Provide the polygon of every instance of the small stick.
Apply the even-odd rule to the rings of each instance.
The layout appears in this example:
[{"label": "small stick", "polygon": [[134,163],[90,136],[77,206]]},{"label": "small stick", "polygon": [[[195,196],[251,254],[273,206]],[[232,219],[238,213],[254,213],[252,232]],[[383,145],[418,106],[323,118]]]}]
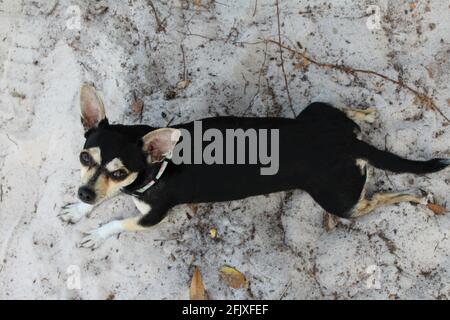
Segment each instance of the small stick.
[{"label": "small stick", "polygon": [[247,89],[247,88],[249,84],[249,82],[245,77],[244,73],[241,73],[242,76],[244,80],[244,85],[243,94],[245,97]]},{"label": "small stick", "polygon": [[153,0],[147,0],[147,1],[151,8],[154,14],[157,25],[157,27],[156,32],[158,33],[162,31],[166,31],[163,23],[160,19],[158,15],[157,11],[152,1]]},{"label": "small stick", "polygon": [[[142,123],[144,109],[145,105],[141,99],[142,105],[140,108],[138,117],[139,119],[139,123]],[[133,105],[137,103],[138,100],[137,95],[135,90],[132,91],[133,97]]]},{"label": "small stick", "polygon": [[289,281],[286,285],[279,299],[279,300],[283,300],[283,299],[285,296],[288,290],[292,285],[292,280],[289,280]]},{"label": "small stick", "polygon": [[273,43],[279,46],[279,47],[299,56],[311,63],[319,67],[329,68],[333,69],[350,74],[355,75],[359,73],[364,74],[374,75],[408,90],[414,94],[423,104],[432,110],[437,112],[450,124],[450,119],[440,110],[431,98],[406,84],[401,80],[395,80],[375,71],[370,70],[353,68],[343,65],[338,65],[330,63],[325,63],[319,62],[309,57],[305,54],[282,44],[281,41],[276,41],[271,39],[267,39],[268,42]]},{"label": "small stick", "polygon": [[289,90],[287,78],[285,70],[284,63],[283,52],[281,44],[281,32],[280,19],[279,4],[278,0],[276,0],[277,25],[278,31],[279,52],[280,53],[281,67],[283,73],[285,85],[286,90],[288,98],[288,102],[291,109],[295,119],[296,115],[292,103],[292,101]]},{"label": "small stick", "polygon": [[163,242],[168,241],[172,241],[179,240],[179,238],[177,237],[172,237],[174,238],[159,239],[156,239],[152,240],[156,242],[157,241]]},{"label": "small stick", "polygon": [[181,51],[182,51],[183,67],[183,81],[186,81],[187,79],[187,78],[186,61],[184,48],[182,44],[180,44]]},{"label": "small stick", "polygon": [[[309,57],[303,53],[290,47],[284,45],[279,41],[271,39],[267,39],[262,41],[250,42],[242,41],[234,43],[234,45],[257,45],[263,43],[272,43],[292,53],[301,57],[312,64],[318,67],[328,68],[337,70],[341,72],[347,73],[355,76],[357,73],[376,76],[401,87],[413,93],[415,97],[427,107],[432,110],[440,114],[446,121],[446,125],[450,124],[450,120],[435,103],[432,98],[407,85],[402,80],[395,80],[375,71],[355,68],[343,65],[338,65],[330,63],[325,63],[319,62]],[[225,41],[225,39],[208,37],[204,35],[192,33],[182,33],[186,36],[195,36],[207,39],[211,41]]]},{"label": "small stick", "polygon": [[6,134],[7,139],[17,146],[18,146],[17,142],[14,141],[9,135],[10,134]]},{"label": "small stick", "polygon": [[[384,173],[387,179],[391,185],[393,188],[394,186],[394,185],[391,180],[387,172],[385,170]],[[390,134],[386,134],[385,137],[385,149],[384,147],[385,151],[389,151],[387,145],[387,138],[389,135]]]},{"label": "small stick", "polygon": [[267,52],[268,42],[265,42],[265,44],[264,57],[263,62],[259,71],[258,81],[258,85],[257,90],[250,101],[250,102],[244,113],[245,114],[252,108],[254,101],[259,94],[261,89],[261,82],[262,74],[263,74],[266,63],[267,57]]}]

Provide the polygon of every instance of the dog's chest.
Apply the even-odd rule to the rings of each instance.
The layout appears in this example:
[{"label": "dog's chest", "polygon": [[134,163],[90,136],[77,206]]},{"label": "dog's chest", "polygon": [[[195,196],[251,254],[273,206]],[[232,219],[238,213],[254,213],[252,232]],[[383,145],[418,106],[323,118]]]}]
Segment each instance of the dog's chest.
[{"label": "dog's chest", "polygon": [[144,215],[149,213],[151,209],[151,205],[145,202],[140,200],[133,196],[132,198],[138,210]]}]

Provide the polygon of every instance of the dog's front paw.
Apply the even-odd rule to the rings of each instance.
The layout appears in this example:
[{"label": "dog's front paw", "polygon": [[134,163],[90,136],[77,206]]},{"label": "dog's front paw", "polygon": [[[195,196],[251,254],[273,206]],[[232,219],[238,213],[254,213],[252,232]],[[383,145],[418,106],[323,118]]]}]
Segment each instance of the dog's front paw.
[{"label": "dog's front paw", "polygon": [[62,221],[70,223],[75,223],[82,219],[85,216],[92,211],[93,207],[94,206],[87,204],[83,203],[79,202],[81,203],[70,203],[63,206],[61,211],[58,215],[58,216]]},{"label": "dog's front paw", "polygon": [[366,109],[361,111],[363,114],[363,121],[373,124],[377,119],[379,115],[377,109],[372,107],[370,107]]},{"label": "dog's front paw", "polygon": [[97,248],[108,238],[123,231],[123,225],[118,221],[113,221],[98,228],[91,231],[87,232],[85,237],[81,241],[79,246],[84,248],[88,248],[95,249]]},{"label": "dog's front paw", "polygon": [[97,229],[95,229],[90,232],[86,233],[86,235],[80,242],[79,247],[86,248],[96,249],[97,248],[106,240],[106,237],[104,237],[97,232]]}]

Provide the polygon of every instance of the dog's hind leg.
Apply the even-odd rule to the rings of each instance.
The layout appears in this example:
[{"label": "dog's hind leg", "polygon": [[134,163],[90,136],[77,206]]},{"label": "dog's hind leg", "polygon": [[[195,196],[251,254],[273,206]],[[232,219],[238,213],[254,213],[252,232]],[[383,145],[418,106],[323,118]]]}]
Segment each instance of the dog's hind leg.
[{"label": "dog's hind leg", "polygon": [[360,122],[363,121],[369,123],[374,123],[378,115],[376,108],[359,109],[343,108],[342,111],[351,119],[356,122]]},{"label": "dog's hind leg", "polygon": [[351,218],[355,218],[360,217],[369,213],[375,209],[385,205],[393,204],[403,202],[409,202],[426,205],[432,200],[431,194],[424,196],[420,196],[415,194],[411,191],[404,191],[406,192],[388,193],[376,193],[370,198],[372,199],[367,199],[365,196],[360,199],[354,208],[352,213]]}]

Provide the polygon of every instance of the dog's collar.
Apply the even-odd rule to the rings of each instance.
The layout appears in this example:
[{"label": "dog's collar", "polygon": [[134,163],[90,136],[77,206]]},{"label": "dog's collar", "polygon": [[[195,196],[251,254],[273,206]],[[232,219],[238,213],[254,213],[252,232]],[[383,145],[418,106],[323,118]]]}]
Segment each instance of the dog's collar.
[{"label": "dog's collar", "polygon": [[159,169],[157,174],[154,179],[153,179],[139,188],[133,191],[128,191],[125,186],[125,188],[122,188],[122,191],[128,194],[139,196],[143,194],[150,188],[160,179],[167,167],[168,163],[171,158],[171,154],[167,154],[169,155],[166,155]]},{"label": "dog's collar", "polygon": [[164,160],[157,174],[154,179],[153,179],[149,182],[140,188],[134,191],[133,194],[138,194],[136,195],[142,194],[155,184],[160,178],[164,172],[168,164],[168,160]]}]

